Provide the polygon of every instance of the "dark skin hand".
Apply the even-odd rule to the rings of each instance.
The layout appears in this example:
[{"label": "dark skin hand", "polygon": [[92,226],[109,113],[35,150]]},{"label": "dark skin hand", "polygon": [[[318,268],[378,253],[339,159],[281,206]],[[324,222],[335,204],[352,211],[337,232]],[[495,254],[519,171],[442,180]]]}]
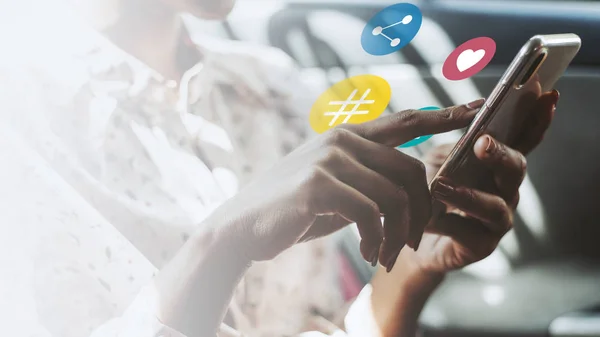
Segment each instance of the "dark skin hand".
[{"label": "dark skin hand", "polygon": [[407,242],[416,242],[421,236],[431,216],[431,201],[424,164],[394,148],[418,136],[445,132],[467,126],[472,120],[483,103],[479,100],[469,104],[436,111],[407,110],[363,124],[337,127],[311,140],[287,156],[264,175],[250,184],[216,210],[203,222],[178,253],[157,276],[156,285],[161,295],[161,312],[159,316],[162,322],[188,335],[213,335],[222,319],[237,283],[251,262],[271,259],[299,242],[326,236],[352,223],[356,223],[362,239],[360,249],[364,258],[372,264],[379,262],[389,270],[394,264],[399,253]]},{"label": "dark skin hand", "polygon": [[[373,280],[373,301],[380,297],[384,302],[373,307],[384,311],[375,318],[385,332],[411,331],[421,306],[439,281],[437,277],[450,268],[456,268],[483,257],[472,245],[477,238],[462,240],[461,231],[450,228],[442,234],[426,233],[418,253],[404,248],[405,244],[419,241],[431,216],[431,202],[424,164],[397,151],[394,147],[422,135],[439,133],[467,126],[482,104],[481,100],[467,105],[436,111],[405,111],[367,123],[339,127],[310,141],[289,155],[267,173],[248,186],[210,215],[170,263],[157,275],[156,284],[161,297],[160,321],[189,335],[213,335],[221,322],[236,285],[251,262],[270,259],[299,242],[326,236],[351,223],[356,222],[362,238],[361,251],[366,260],[373,263],[381,262],[388,271],[398,259],[400,267]],[[482,228],[502,228],[489,231],[486,237],[496,243],[508,226],[505,222],[495,223],[497,198],[487,195],[477,201],[482,209],[495,211]],[[461,202],[465,200],[462,188],[459,193],[443,200],[485,220],[489,216],[476,209],[470,210],[471,204]],[[498,177],[522,176],[522,166],[520,172]],[[536,139],[522,142],[535,147]],[[515,165],[506,164],[507,172],[512,172]],[[432,244],[431,251],[424,251],[430,239]],[[406,313],[407,317],[399,317],[398,312]],[[477,224],[466,217],[468,223]],[[453,240],[436,240],[443,237]],[[381,216],[385,219],[382,227]]]},{"label": "dark skin hand", "polygon": [[[533,112],[526,122],[523,131],[511,146],[503,144],[488,135],[481,136],[476,143],[473,150],[476,157],[492,172],[494,189],[492,193],[462,186],[447,178],[440,179],[434,187],[433,196],[447,206],[446,212],[430,226],[426,229],[426,233],[423,238],[423,249],[416,255],[428,254],[424,267],[433,271],[446,271],[461,268],[486,257],[494,251],[502,237],[513,227],[513,213],[519,202],[519,188],[526,174],[526,156],[541,142],[553,118],[559,95],[556,90],[541,96]],[[437,171],[441,165],[439,158],[450,152],[447,147],[432,152],[425,160],[429,172]],[[431,260],[438,260],[433,264]]]},{"label": "dark skin hand", "polygon": [[[398,267],[388,273],[380,268],[372,281],[373,289],[372,297],[375,319],[380,329],[375,336],[414,336],[416,332],[418,317],[427,299],[442,280],[447,272],[465,267],[490,255],[503,237],[513,226],[513,214],[519,199],[519,188],[525,176],[526,170],[526,161],[524,156],[531,152],[542,140],[553,119],[559,95],[556,90],[541,96],[525,124],[523,131],[510,147],[497,141],[488,135],[481,136],[475,144],[473,150],[475,155],[491,172],[492,185],[496,187],[494,194],[459,185],[447,178],[441,178],[432,195],[447,207],[441,217],[427,227],[418,250],[403,249],[397,261]],[[428,153],[424,160],[427,170],[428,180],[432,180],[454,145],[443,145]]]},{"label": "dark skin hand", "polygon": [[[394,149],[394,147],[421,135],[439,133],[468,125],[483,102],[479,100],[469,106],[465,105],[429,112],[410,110],[358,125],[344,125],[331,130],[307,143],[286,157],[266,175],[254,181],[211,217],[217,225],[216,231],[234,239],[242,254],[253,260],[269,260],[296,243],[328,235],[353,222],[357,223],[362,239],[360,246],[361,253],[367,261],[375,265],[378,261],[389,269],[394,265],[397,255],[407,242],[415,242],[422,234],[431,214],[429,193],[424,165],[419,161]],[[385,219],[382,227],[381,215]]]}]

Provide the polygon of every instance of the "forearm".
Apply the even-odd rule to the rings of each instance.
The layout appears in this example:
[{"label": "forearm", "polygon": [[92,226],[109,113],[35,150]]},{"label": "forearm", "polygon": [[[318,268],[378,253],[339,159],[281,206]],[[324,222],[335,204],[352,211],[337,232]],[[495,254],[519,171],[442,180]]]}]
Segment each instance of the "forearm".
[{"label": "forearm", "polygon": [[371,297],[373,315],[382,337],[415,337],[418,326],[418,318],[426,302],[436,288],[444,280],[444,274],[423,272],[415,263],[414,252],[410,249],[405,248],[399,256],[394,269],[388,274],[383,269],[379,269],[372,281],[373,291]]},{"label": "forearm", "polygon": [[234,253],[232,249],[233,243],[223,236],[210,232],[199,232],[190,238],[175,257],[157,276],[155,281],[160,294],[160,308],[159,319],[165,324],[189,336],[215,336],[218,328],[222,321],[235,289],[238,283],[246,271],[250,263]]}]

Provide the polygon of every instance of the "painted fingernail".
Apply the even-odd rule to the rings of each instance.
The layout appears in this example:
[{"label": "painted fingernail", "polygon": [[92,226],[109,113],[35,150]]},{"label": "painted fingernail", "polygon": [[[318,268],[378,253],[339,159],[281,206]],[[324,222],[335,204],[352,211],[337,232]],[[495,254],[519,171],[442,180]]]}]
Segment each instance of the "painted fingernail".
[{"label": "painted fingernail", "polygon": [[435,186],[434,194],[438,196],[444,197],[448,197],[452,196],[455,192],[455,190],[453,186],[449,185],[449,183],[438,180],[438,181]]},{"label": "painted fingernail", "polygon": [[554,114],[556,112],[558,103],[560,99],[560,92],[559,94],[558,90],[554,89],[552,92],[553,95],[555,100],[554,99],[554,103],[552,107],[552,113]]},{"label": "painted fingernail", "polygon": [[485,102],[485,98],[481,98],[464,105],[471,110],[477,109],[482,107]]},{"label": "painted fingernail", "polygon": [[496,149],[496,144],[492,138],[488,136],[486,137],[488,142],[486,147],[485,152],[489,154],[493,153]]},{"label": "painted fingernail", "polygon": [[386,272],[389,273],[393,268],[400,253],[402,248],[399,250],[394,254],[392,256],[388,261],[386,264]]},{"label": "painted fingernail", "polygon": [[379,247],[377,247],[371,254],[370,258],[370,262],[373,267],[375,267],[377,264],[379,256]]}]

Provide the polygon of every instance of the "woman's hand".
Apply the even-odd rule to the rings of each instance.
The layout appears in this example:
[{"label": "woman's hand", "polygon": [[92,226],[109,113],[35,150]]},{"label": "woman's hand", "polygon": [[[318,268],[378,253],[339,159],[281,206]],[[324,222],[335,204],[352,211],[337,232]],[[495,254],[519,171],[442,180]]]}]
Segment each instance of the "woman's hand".
[{"label": "woman's hand", "polygon": [[[470,104],[437,111],[406,111],[358,125],[343,125],[315,138],[293,152],[260,178],[249,185],[211,214],[179,252],[157,276],[155,283],[161,298],[161,321],[189,335],[213,335],[222,320],[235,288],[250,262],[270,259],[299,242],[328,235],[353,222],[357,223],[362,239],[360,247],[363,257],[374,265],[379,261],[390,271],[406,242],[415,242],[420,238],[431,215],[431,198],[428,188],[424,165],[419,161],[398,151],[393,148],[419,136],[443,132],[467,126],[483,103],[479,100]],[[381,216],[385,219],[382,227]]]},{"label": "woman's hand", "polygon": [[[353,222],[357,223],[362,240],[360,246],[363,257],[373,265],[379,261],[388,269],[392,268],[400,251],[407,242],[416,242],[421,236],[431,214],[431,200],[423,164],[417,160],[398,151],[394,147],[422,135],[444,132],[468,125],[484,101],[479,100],[470,104],[437,111],[406,111],[358,125],[343,125],[317,137],[292,153],[266,174],[245,188],[236,196],[217,210],[206,222],[213,225],[217,233],[231,241],[239,252],[251,260],[262,260],[271,259],[286,249],[299,242],[328,235]],[[385,219],[382,228],[381,215]]]},{"label": "woman's hand", "polygon": [[[541,97],[522,134],[511,147],[499,142],[488,135],[481,136],[475,144],[474,149],[475,156],[492,172],[494,194],[458,185],[447,178],[441,178],[435,185],[433,193],[436,199],[447,205],[447,211],[427,228],[416,256],[418,262],[425,271],[444,272],[461,268],[486,257],[494,251],[502,237],[512,228],[514,211],[519,201],[519,188],[526,174],[526,160],[524,156],[534,149],[541,141],[552,120],[559,96],[556,90]],[[441,157],[447,157],[450,147],[440,147],[429,154],[425,160],[429,174],[436,173],[441,164]]]},{"label": "woman's hand", "polygon": [[[477,140],[473,149],[476,157],[492,172],[490,185],[495,186],[493,194],[459,185],[446,178],[441,178],[435,186],[433,193],[437,200],[441,201],[446,210],[442,215],[428,226],[417,251],[403,249],[397,261],[398,266],[389,274],[379,270],[372,281],[373,289],[372,299],[375,317],[381,336],[414,336],[420,311],[432,292],[442,280],[446,272],[464,267],[488,256],[493,252],[504,235],[513,227],[513,212],[519,202],[519,188],[526,174],[526,162],[524,157],[540,143],[553,118],[559,96],[557,90],[541,96],[522,133],[516,142],[510,147],[497,141],[488,135],[484,135]],[[432,178],[442,165],[453,146],[448,145],[437,148],[425,157],[428,179]]]},{"label": "woman's hand", "polygon": [[446,210],[439,218],[432,220],[432,224],[428,226],[414,258],[423,271],[441,273],[460,268],[485,258],[495,250],[502,237],[513,227],[513,212],[519,202],[519,187],[526,175],[526,161],[523,154],[499,142],[487,134],[478,139],[474,147],[475,156],[490,169],[496,182],[497,194],[490,193],[459,185],[445,177],[439,179],[434,186],[433,195]]}]

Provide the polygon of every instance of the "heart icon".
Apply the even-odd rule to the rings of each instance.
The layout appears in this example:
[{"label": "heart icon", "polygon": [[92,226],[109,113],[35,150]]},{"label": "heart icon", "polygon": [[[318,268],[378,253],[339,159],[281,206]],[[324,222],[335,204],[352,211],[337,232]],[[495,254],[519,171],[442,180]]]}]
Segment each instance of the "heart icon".
[{"label": "heart icon", "polygon": [[478,37],[465,42],[452,51],[444,62],[442,69],[442,75],[447,79],[451,81],[460,81],[471,77],[483,70],[491,61],[495,54],[496,50],[496,44],[494,40],[488,37]]},{"label": "heart icon", "polygon": [[482,60],[486,53],[485,50],[481,49],[474,51],[470,49],[465,50],[458,56],[456,64],[459,71],[462,72],[473,67]]}]

